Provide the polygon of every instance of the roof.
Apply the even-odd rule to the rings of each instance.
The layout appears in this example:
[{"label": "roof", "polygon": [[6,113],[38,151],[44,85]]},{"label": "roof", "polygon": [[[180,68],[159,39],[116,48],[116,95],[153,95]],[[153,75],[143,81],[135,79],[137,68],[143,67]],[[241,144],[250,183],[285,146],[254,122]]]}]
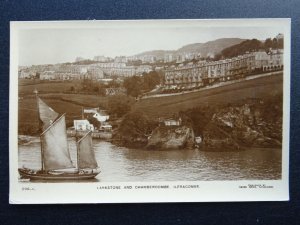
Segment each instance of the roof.
[{"label": "roof", "polygon": [[99,110],[100,111],[98,113],[102,116],[108,116],[108,112],[107,114],[106,110]]}]

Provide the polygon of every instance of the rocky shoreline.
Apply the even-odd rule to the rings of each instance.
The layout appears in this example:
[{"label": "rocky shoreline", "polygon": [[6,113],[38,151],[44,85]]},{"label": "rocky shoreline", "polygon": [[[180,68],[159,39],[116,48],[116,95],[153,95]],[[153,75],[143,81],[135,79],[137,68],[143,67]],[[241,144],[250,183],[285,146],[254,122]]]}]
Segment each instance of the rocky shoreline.
[{"label": "rocky shoreline", "polygon": [[254,107],[249,104],[245,104],[238,107],[227,107],[214,114],[211,120],[205,128],[203,134],[204,138],[203,149],[224,149],[241,150],[247,147],[264,147],[268,148],[273,147],[277,148],[281,147],[281,138],[280,134],[282,133],[281,120],[276,121],[269,123],[262,119],[262,108]]},{"label": "rocky shoreline", "polygon": [[184,125],[182,126],[176,127],[172,127],[160,126],[154,129],[152,135],[149,137],[146,149],[152,150],[159,149],[190,149],[194,147],[194,140],[195,138],[193,129],[189,126]]},{"label": "rocky shoreline", "polygon": [[[203,151],[241,151],[249,147],[268,148],[281,148],[282,143],[282,107],[278,101],[270,100],[264,101],[260,99],[251,99],[242,104],[224,106],[216,108],[208,118],[203,118],[204,121],[187,119],[179,126],[166,126],[162,124],[157,124],[153,125],[153,122],[145,121],[142,122],[144,127],[152,127],[151,132],[147,135],[138,134],[134,125],[131,126],[131,131],[124,133],[119,131],[114,135],[118,137],[114,144],[134,148],[141,148],[149,150],[156,150],[187,149],[198,148]],[[202,126],[200,131],[193,129],[198,121]],[[196,143],[195,138],[198,136],[202,140],[201,143]]]}]

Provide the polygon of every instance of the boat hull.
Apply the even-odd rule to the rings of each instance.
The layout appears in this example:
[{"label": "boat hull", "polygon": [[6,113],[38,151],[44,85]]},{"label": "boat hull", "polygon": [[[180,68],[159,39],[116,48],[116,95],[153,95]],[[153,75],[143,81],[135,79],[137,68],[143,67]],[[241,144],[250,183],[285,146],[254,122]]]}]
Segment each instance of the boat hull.
[{"label": "boat hull", "polygon": [[21,178],[26,178],[32,180],[62,180],[60,181],[67,180],[75,180],[73,181],[80,180],[92,179],[95,178],[100,172],[101,171],[97,171],[89,173],[52,173],[43,173],[39,171],[35,171],[27,169],[18,169]]}]

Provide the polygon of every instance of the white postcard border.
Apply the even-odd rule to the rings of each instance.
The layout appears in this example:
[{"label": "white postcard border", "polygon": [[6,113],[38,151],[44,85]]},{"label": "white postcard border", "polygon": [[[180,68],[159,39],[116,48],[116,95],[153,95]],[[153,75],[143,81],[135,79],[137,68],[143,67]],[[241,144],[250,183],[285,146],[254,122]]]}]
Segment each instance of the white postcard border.
[{"label": "white postcard border", "polygon": [[[9,151],[10,173],[10,204],[34,204],[57,203],[127,203],[150,202],[212,202],[235,201],[284,201],[289,200],[289,137],[290,105],[290,48],[291,44],[290,19],[218,19],[214,20],[150,20],[108,21],[69,21],[11,22],[10,63],[10,79],[9,132]],[[23,183],[18,181],[18,111],[18,32],[20,29],[49,28],[89,28],[109,25],[110,27],[119,26],[143,26],[143,22],[151,26],[176,26],[180,25],[189,26],[215,26],[219,27],[234,26],[284,26],[284,74],[283,125],[282,160],[282,180],[251,180],[229,181],[187,181],[165,182],[109,182],[87,183]],[[163,188],[157,186],[167,186],[170,188]]]}]

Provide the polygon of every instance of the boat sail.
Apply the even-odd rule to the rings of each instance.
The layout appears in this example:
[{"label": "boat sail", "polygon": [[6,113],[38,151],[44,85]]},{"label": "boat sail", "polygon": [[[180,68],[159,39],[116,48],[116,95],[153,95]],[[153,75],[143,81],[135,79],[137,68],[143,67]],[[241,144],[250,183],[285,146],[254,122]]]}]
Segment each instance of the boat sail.
[{"label": "boat sail", "polygon": [[19,168],[19,173],[22,178],[38,179],[45,180],[77,180],[94,178],[96,176],[100,173],[93,148],[92,141],[91,132],[89,132],[77,142],[77,168],[73,165],[68,147],[65,118],[65,113],[58,118],[59,114],[52,109],[36,95],[37,100],[39,119],[41,123],[40,126],[43,130],[40,136],[41,146],[41,161],[42,166],[41,170],[33,170],[26,168]]},{"label": "boat sail", "polygon": [[88,168],[95,169],[99,167],[95,158],[95,154],[93,150],[92,144],[92,140],[91,131],[88,132],[88,133],[77,142],[77,146],[78,154],[77,159],[78,165],[77,165],[79,169],[84,169]]},{"label": "boat sail", "polygon": [[71,168],[73,167],[68,148],[68,145],[65,124],[65,115],[63,115],[49,126],[41,135],[41,147],[43,154],[43,166],[42,164],[43,169],[47,171],[51,170]]},{"label": "boat sail", "polygon": [[[56,112],[44,102],[37,96],[37,100],[38,116],[40,122],[42,122],[43,127],[43,130],[47,129],[59,115],[57,112]],[[41,127],[41,124],[40,125]]]}]

